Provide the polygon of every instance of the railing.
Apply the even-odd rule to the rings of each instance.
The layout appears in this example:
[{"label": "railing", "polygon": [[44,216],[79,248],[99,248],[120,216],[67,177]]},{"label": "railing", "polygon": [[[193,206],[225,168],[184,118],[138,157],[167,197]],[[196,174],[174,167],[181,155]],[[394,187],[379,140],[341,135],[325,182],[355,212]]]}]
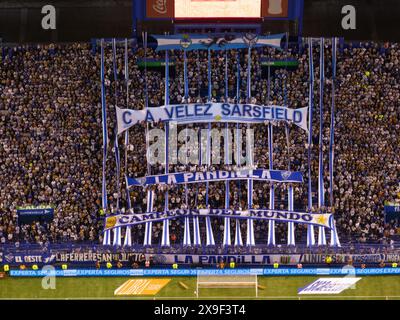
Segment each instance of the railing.
[{"label": "railing", "polygon": [[192,246],[174,245],[167,247],[163,247],[156,245],[144,247],[141,245],[134,245],[130,247],[124,247],[104,246],[98,243],[84,243],[76,244],[56,243],[45,246],[37,244],[21,244],[17,246],[14,244],[4,244],[0,246],[0,252],[10,253],[23,252],[29,252],[29,254],[40,253],[48,253],[54,251],[63,251],[86,252],[90,251],[103,252],[132,252],[162,254],[175,254],[179,253],[186,254],[236,254],[234,255],[247,254],[278,253],[283,254],[308,253],[335,254],[333,253],[351,254],[365,254],[388,253],[395,253],[400,254],[400,244],[387,245],[385,244],[362,244],[358,243],[350,244],[348,243],[339,248],[335,248],[328,246],[321,246],[309,247],[303,243],[295,246],[279,245],[274,247],[265,245],[258,245],[250,247],[226,246],[219,245],[211,247],[203,246],[196,247]]}]

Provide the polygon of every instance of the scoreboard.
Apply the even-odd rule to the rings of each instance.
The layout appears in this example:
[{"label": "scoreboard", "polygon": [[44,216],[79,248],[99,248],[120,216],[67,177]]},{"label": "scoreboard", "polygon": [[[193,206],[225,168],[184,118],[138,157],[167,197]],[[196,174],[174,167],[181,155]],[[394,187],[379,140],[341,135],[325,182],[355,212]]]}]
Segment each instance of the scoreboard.
[{"label": "scoreboard", "polygon": [[144,31],[155,34],[174,33],[223,33],[227,32],[274,33],[287,32],[292,35],[301,35],[304,6],[304,0],[133,0],[133,35],[139,35]]},{"label": "scoreboard", "polygon": [[287,18],[289,15],[289,0],[146,0],[146,9],[145,16],[149,19],[159,18],[180,19],[224,19],[245,19],[278,18]]},{"label": "scoreboard", "polygon": [[174,7],[174,17],[177,18],[261,18],[261,0],[175,0]]}]

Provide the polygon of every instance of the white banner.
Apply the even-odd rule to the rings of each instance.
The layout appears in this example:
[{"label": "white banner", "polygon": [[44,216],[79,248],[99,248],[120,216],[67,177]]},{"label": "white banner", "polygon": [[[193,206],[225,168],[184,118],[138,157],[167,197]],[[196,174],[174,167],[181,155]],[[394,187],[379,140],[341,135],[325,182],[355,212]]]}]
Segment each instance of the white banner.
[{"label": "white banner", "polygon": [[174,219],[182,217],[205,217],[209,216],[223,218],[247,219],[264,220],[273,220],[277,221],[310,224],[329,228],[333,228],[333,218],[332,214],[315,214],[277,210],[271,210],[267,209],[259,210],[253,210],[239,211],[227,209],[178,209],[164,212],[150,212],[142,214],[125,214],[110,216],[106,217],[105,230],[141,224],[148,222],[155,222],[167,219]]},{"label": "white banner", "polygon": [[293,109],[281,106],[265,106],[246,104],[209,103],[207,104],[189,104],[164,106],[139,110],[123,109],[116,107],[116,111],[118,127],[118,135],[138,123],[143,122],[154,122],[165,121],[175,122],[179,124],[221,122],[226,123],[230,122],[235,123],[262,123],[266,121],[284,121],[293,123],[308,132],[307,122],[308,114],[308,108]]}]

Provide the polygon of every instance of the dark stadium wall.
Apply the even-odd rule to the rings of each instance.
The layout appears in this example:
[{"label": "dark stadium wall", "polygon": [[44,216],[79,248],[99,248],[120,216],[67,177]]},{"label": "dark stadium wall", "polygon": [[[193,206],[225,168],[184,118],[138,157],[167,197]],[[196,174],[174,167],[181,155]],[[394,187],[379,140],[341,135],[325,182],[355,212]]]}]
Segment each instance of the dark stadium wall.
[{"label": "dark stadium wall", "polygon": [[[0,39],[7,43],[66,42],[73,42],[88,41],[93,38],[110,37],[118,37],[122,38],[131,37],[132,33],[132,0],[101,0],[89,1],[85,0],[81,1],[76,0],[70,1],[63,0],[17,1],[0,1]],[[41,21],[44,15],[41,12],[41,7],[50,4],[56,8],[57,15],[56,30],[43,30],[41,27]]]},{"label": "dark stadium wall", "polygon": [[[304,0],[304,23],[303,34],[307,37],[323,36],[327,37],[334,36],[343,37],[347,40],[363,40],[386,41],[400,41],[400,31],[399,33],[396,26],[400,15],[400,1],[396,0],[334,0]],[[356,30],[351,30],[347,31],[342,29],[341,22],[344,15],[340,12],[345,5],[353,5],[356,9]]]},{"label": "dark stadium wall", "polygon": [[[88,41],[92,38],[109,37],[116,37],[123,38],[132,36],[133,30],[133,13],[135,0],[95,0],[91,1],[43,0],[22,1],[14,0],[1,0],[0,5],[0,39],[7,43],[54,42]],[[344,0],[304,0],[304,18],[303,35],[307,37],[332,36],[343,37],[348,40],[400,41],[400,35],[396,24],[400,15],[400,2],[396,0],[354,0],[350,1]],[[41,29],[42,14],[40,9],[46,4],[53,4],[57,10],[57,29],[52,31]],[[343,17],[341,13],[341,8],[349,3],[356,8],[357,30],[346,31],[341,28],[341,21]],[[281,28],[273,26],[262,28],[262,32],[275,32],[279,29],[290,32],[294,27],[289,25],[284,21]],[[170,26],[157,24],[162,29],[169,31]]]}]

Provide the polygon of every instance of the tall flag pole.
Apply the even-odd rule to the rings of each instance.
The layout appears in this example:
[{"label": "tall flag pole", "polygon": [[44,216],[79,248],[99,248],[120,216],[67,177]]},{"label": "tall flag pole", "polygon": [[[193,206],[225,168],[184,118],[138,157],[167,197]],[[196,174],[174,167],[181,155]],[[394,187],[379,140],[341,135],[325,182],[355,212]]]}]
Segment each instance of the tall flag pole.
[{"label": "tall flag pole", "polygon": [[188,73],[188,66],[187,55],[187,51],[185,50],[183,50],[184,58],[184,98],[187,99],[189,98],[189,90]]},{"label": "tall flag pole", "polygon": [[[128,162],[127,151],[129,144],[129,130],[125,130],[124,147],[124,152],[125,166],[124,173],[125,177],[126,193],[126,200],[127,206],[129,213],[133,213],[131,211],[132,205],[131,207],[130,194],[127,179],[127,164]],[[126,105],[128,108],[129,102],[129,71],[128,48],[128,39],[125,39],[125,44],[124,67],[125,78],[126,92]],[[127,226],[126,229],[124,242],[124,246],[131,246],[132,244],[131,226]]]},{"label": "tall flag pole", "polygon": [[329,157],[329,164],[330,186],[330,207],[334,208],[333,193],[333,184],[334,156],[334,124],[335,102],[335,92],[336,70],[336,38],[332,38],[332,93],[331,108],[330,131]]},{"label": "tall flag pole", "polygon": [[[251,90],[251,73],[252,55],[252,51],[251,53],[252,48],[249,43],[248,54],[247,91],[247,97],[248,103],[251,103],[251,97],[252,99]],[[247,219],[247,229],[246,246],[255,246],[254,228],[254,224],[252,219]],[[247,184],[248,188],[247,189],[247,200],[249,210],[253,208],[253,180],[248,178]],[[246,140],[247,151],[246,153],[249,160],[249,164],[252,171],[253,169],[253,157],[252,142],[249,138],[249,134],[247,134],[247,142]],[[247,132],[249,133],[251,127],[249,123],[247,126]]]},{"label": "tall flag pole", "polygon": [[[241,156],[242,140],[240,126],[238,122],[236,125],[235,143],[236,145],[236,159],[235,159],[237,168],[238,167],[239,169],[241,165]],[[238,49],[236,52],[237,74],[236,79],[236,97],[237,103],[240,103],[241,97],[241,73],[240,54]],[[238,200],[240,206],[241,196],[241,180],[237,181],[238,191]],[[237,228],[239,228],[240,224],[240,220],[237,224]]]},{"label": "tall flag pole", "polygon": [[[116,207],[118,211],[119,209],[119,205],[120,183],[120,157],[118,141],[117,127],[115,127],[114,134],[115,134],[114,147],[115,151],[116,169],[116,184],[117,188],[116,199]],[[117,72],[116,51],[116,40],[114,37],[112,40],[112,49],[113,55],[112,53],[113,61],[113,71],[114,83],[115,107],[117,107],[118,101],[117,80],[118,82],[117,76]]]},{"label": "tall flag pole", "polygon": [[[104,214],[108,213],[107,212],[108,202],[107,196],[106,177],[106,166],[107,152],[108,140],[107,119],[106,104],[105,87],[104,64],[104,38],[101,41],[101,93],[102,115],[102,120],[103,142],[103,156],[102,179],[102,209]],[[104,231],[103,241],[103,245],[111,245],[111,230]]]},{"label": "tall flag pole", "polygon": [[[128,39],[125,39],[125,48],[124,67],[126,91],[126,105],[128,108],[129,104],[129,70],[128,49]],[[127,155],[127,149],[129,145],[129,133],[128,135],[129,130],[126,130],[125,133],[124,145],[125,157],[125,172],[126,192],[126,196],[127,206],[130,211],[131,207],[130,194],[127,181],[127,164],[128,160]]]},{"label": "tall flag pole", "polygon": [[247,99],[250,100],[251,98],[251,62],[252,64],[251,55],[251,45],[249,45],[248,52],[248,60],[247,77]]},{"label": "tall flag pole", "polygon": [[[165,52],[165,95],[164,99],[165,105],[169,105],[170,101],[169,96],[169,52],[167,49]],[[164,123],[166,132],[165,133],[165,174],[169,174],[169,139],[170,125],[168,121]],[[170,245],[169,224],[169,220],[165,219],[163,222],[163,228],[161,244],[164,247],[169,247]],[[168,185],[167,189],[164,195],[164,208],[167,212],[169,208],[169,198]]]},{"label": "tall flag pole", "polygon": [[[184,60],[184,97],[185,103],[188,103],[189,94],[188,89],[189,85],[188,84],[188,73],[187,58],[187,54],[186,50],[183,50]],[[190,217],[185,217],[184,230],[184,238],[183,245],[188,246],[192,245],[191,244],[190,221]],[[187,145],[188,147],[187,136],[187,127],[186,125],[185,132],[185,142],[186,146],[185,150],[186,160],[186,164],[184,165],[188,166],[188,152]],[[187,209],[188,207],[188,188],[187,184],[184,185],[185,193],[185,202]]]},{"label": "tall flag pole", "polygon": [[[224,218],[224,245],[231,245],[230,222],[230,218]],[[228,57],[227,50],[225,50],[225,74],[224,78],[225,84],[225,102],[227,102],[228,96]],[[229,149],[228,142],[229,140],[228,123],[225,123],[225,165],[229,163],[229,153],[228,155]],[[229,210],[230,204],[230,188],[229,181],[225,181],[225,208]],[[242,239],[237,239],[237,235],[235,237],[235,245],[240,245]],[[236,228],[237,229],[237,222],[236,223]],[[236,230],[236,234],[239,231]],[[240,227],[239,230],[240,233]]]},{"label": "tall flag pole", "polygon": [[[312,140],[313,130],[313,106],[314,100],[313,102],[314,92],[314,74],[313,51],[313,41],[310,37],[308,40],[309,58],[309,119],[308,146],[307,150],[308,156],[308,193],[307,191],[308,197],[308,211],[311,212],[313,206],[312,193],[312,186],[311,163]],[[307,227],[307,246],[315,246],[315,241],[314,226],[309,224]]]},{"label": "tall flag pole", "polygon": [[[295,226],[293,222],[288,222],[288,233],[287,244],[293,246],[295,245]],[[288,125],[286,122],[285,126],[286,140],[288,156],[288,171],[292,170],[291,169],[290,152],[290,130]],[[289,183],[288,190],[288,211],[294,211],[294,194],[293,185]],[[288,106],[287,83],[287,67],[285,67],[284,90],[284,106]],[[286,33],[285,59],[287,63],[288,55],[289,35],[290,34]]]},{"label": "tall flag pole", "polygon": [[[127,149],[129,145],[129,130],[126,130],[125,133],[124,145],[125,157],[125,171],[126,193],[126,198],[127,206],[129,210],[133,207],[131,205],[130,194],[129,189],[127,181],[127,165],[128,161],[127,154]],[[128,108],[129,104],[129,70],[128,49],[128,39],[125,39],[125,55],[124,64],[125,74],[126,96],[126,105]]]},{"label": "tall flag pole", "polygon": [[[240,134],[239,123],[237,123],[236,126],[236,164],[238,168],[241,164],[241,139]],[[240,103],[241,89],[240,91],[241,79],[241,67],[240,62],[239,51],[237,51],[237,76],[236,91],[236,95],[237,103]],[[240,191],[240,180],[239,183],[239,188],[238,188]]]},{"label": "tall flag pole", "polygon": [[228,102],[229,93],[228,82],[228,50],[225,50],[225,102]]},{"label": "tall flag pole", "polygon": [[[273,127],[271,121],[268,124],[268,143],[269,165],[269,170],[273,170],[274,167],[273,162]],[[275,220],[269,220],[268,225],[269,223],[268,232],[268,242],[267,242],[269,246],[275,246],[276,242],[275,237]],[[272,182],[270,187],[269,202],[269,209],[274,211],[275,207],[275,187]],[[267,81],[268,105],[272,104],[271,103],[271,77],[270,66],[268,66],[268,77]]]},{"label": "tall flag pole", "polygon": [[[145,108],[148,109],[148,88],[147,65],[147,32],[143,32],[142,35],[144,46],[144,56],[145,70],[144,68],[145,74]],[[151,238],[152,230],[152,222],[147,222],[145,225],[145,229],[144,246],[150,246],[152,242],[152,236]],[[147,175],[151,175],[151,170],[149,158],[149,138],[148,134],[149,130],[149,125],[146,121],[146,130],[145,135],[146,135],[147,165]],[[149,188],[147,192],[147,212],[152,212],[153,208],[154,198],[154,191]]]},{"label": "tall flag pole", "polygon": [[[198,99],[200,99],[201,95],[201,82],[200,55],[199,50],[196,51],[197,59],[197,83],[198,95]],[[202,141],[201,128],[198,135],[199,139],[199,149],[198,160],[199,166],[202,166]],[[199,184],[196,184],[195,204],[194,204],[196,208],[198,207],[199,189]],[[196,101],[199,102],[201,101]]]},{"label": "tall flag pole", "polygon": [[129,104],[129,69],[128,50],[128,40],[126,37],[125,42],[125,59],[124,63],[125,75],[126,93],[126,105],[128,108]]},{"label": "tall flag pole", "polygon": [[[324,53],[324,38],[320,38],[320,76],[319,109],[320,114],[319,141],[319,164],[318,187],[318,205],[320,210],[322,210],[325,204],[325,200],[324,195],[325,192],[324,187],[324,173],[323,150],[323,109],[324,87],[325,76]],[[325,231],[324,227],[319,227],[318,240],[318,245],[322,246],[326,245]]]},{"label": "tall flag pole", "polygon": [[[335,145],[334,140],[335,126],[334,122],[335,112],[335,87],[337,67],[337,38],[332,38],[332,90],[331,112],[330,133],[329,160],[330,182],[330,206],[333,213],[335,205],[333,195],[334,181],[334,149]],[[337,232],[336,225],[334,219],[334,225],[332,230],[331,228],[331,246],[337,247],[341,246]]]},{"label": "tall flag pole", "polygon": [[236,102],[239,103],[240,103],[240,74],[241,70],[239,57],[239,53],[238,50],[236,54],[237,66],[237,74],[236,81],[237,79],[236,86]]},{"label": "tall flag pole", "polygon": [[[273,170],[274,165],[273,164],[273,128],[272,123],[268,123],[268,137],[269,169]],[[273,246],[275,246],[276,242],[275,237],[275,221],[273,220],[269,220],[268,239],[268,245]],[[274,211],[275,207],[275,186],[273,182],[272,181],[270,188],[269,209]]]},{"label": "tall flag pole", "polygon": [[[214,246],[215,244],[214,238],[211,221],[210,217],[206,216],[206,242],[208,246]],[[208,49],[208,101],[211,102],[212,98],[212,78],[211,67],[212,69],[211,62],[211,51],[212,50]],[[208,123],[207,138],[207,152],[206,156],[207,160],[207,169],[208,169],[211,163],[211,150],[210,139],[211,123]],[[207,181],[206,186],[206,203],[207,209],[209,206],[209,184]]]},{"label": "tall flag pole", "polygon": [[[114,147],[116,166],[116,185],[117,189],[116,196],[116,207],[118,213],[120,208],[119,204],[120,184],[120,155],[118,142],[118,138],[117,127],[115,127],[114,132]],[[115,100],[115,107],[117,107],[118,96],[117,87],[117,77],[116,54],[116,40],[114,37],[112,40],[112,47],[113,69],[114,90]],[[115,246],[121,246],[121,227],[119,227],[114,229],[114,233],[113,244]]]}]

